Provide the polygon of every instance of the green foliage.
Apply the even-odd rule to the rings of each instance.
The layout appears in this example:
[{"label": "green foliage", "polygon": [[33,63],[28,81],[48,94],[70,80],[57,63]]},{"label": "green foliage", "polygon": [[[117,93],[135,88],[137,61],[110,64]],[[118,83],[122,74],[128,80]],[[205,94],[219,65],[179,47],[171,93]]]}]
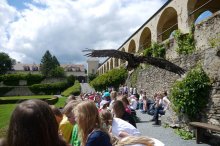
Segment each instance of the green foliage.
[{"label": "green foliage", "polygon": [[17,73],[19,74],[6,74],[3,76],[2,77],[3,82],[5,85],[12,86],[19,86],[19,81],[22,80],[26,80],[26,75],[25,74],[21,74]]},{"label": "green foliage", "polygon": [[118,88],[120,84],[123,84],[124,83],[126,79],[128,74],[127,70],[123,69],[113,69],[108,72],[97,77],[93,80],[90,83],[93,88],[95,88],[96,91],[100,91],[104,90],[108,87],[113,86],[114,88]]},{"label": "green foliage", "polygon": [[55,77],[64,77],[65,76],[65,72],[63,68],[59,66],[57,66],[51,70],[50,75],[50,76]]},{"label": "green foliage", "polygon": [[42,74],[46,77],[63,77],[64,75],[64,70],[59,67],[60,65],[60,64],[55,56],[52,56],[48,50],[47,50],[43,57],[42,57],[40,66],[40,70]]},{"label": "green foliage", "polygon": [[190,140],[194,138],[193,133],[190,132],[183,129],[175,129],[175,133],[179,135],[182,139],[186,140]]},{"label": "green foliage", "polygon": [[152,43],[151,47],[145,49],[143,53],[145,55],[143,56],[148,56],[157,57],[164,58],[165,56],[166,51],[164,45],[163,44],[159,44],[154,42],[155,43]]},{"label": "green foliage", "polygon": [[81,92],[81,86],[78,80],[76,80],[73,86],[70,87],[60,94],[63,96],[68,97],[69,95],[73,95],[78,96]]},{"label": "green foliage", "polygon": [[193,32],[195,30],[193,29],[189,32],[191,33],[185,34],[181,33],[181,31],[180,30],[176,30],[174,34],[174,38],[176,41],[178,45],[178,49],[177,47],[176,50],[178,54],[182,54],[186,55],[187,54],[191,54],[195,49],[195,44]]},{"label": "green foliage", "polygon": [[16,74],[6,74],[1,76],[1,79],[5,85],[10,86],[19,86],[19,81],[22,80],[27,80],[27,85],[31,85],[36,84],[41,82],[44,78],[41,74],[22,74],[18,73]]},{"label": "green foliage", "polygon": [[74,85],[74,84],[76,80],[75,76],[73,75],[71,75],[67,77],[67,85],[70,86]]},{"label": "green foliage", "polygon": [[14,88],[12,87],[0,87],[0,96],[4,96],[4,94],[5,94]]},{"label": "green foliage", "polygon": [[206,74],[201,67],[195,67],[197,68],[191,70],[182,81],[176,81],[176,83],[172,86],[171,91],[171,95],[170,97],[172,102],[174,106],[174,110],[178,113],[182,113],[182,112],[188,115],[190,119],[196,118],[196,114],[198,117],[198,115],[205,106],[207,104],[211,85],[209,77]]},{"label": "green foliage", "polygon": [[88,77],[89,81],[91,81],[97,77],[97,74],[89,74]]},{"label": "green foliage", "polygon": [[67,83],[65,82],[57,82],[59,83],[44,84],[35,84],[29,87],[29,88],[33,93],[38,94],[45,94],[49,95],[58,94],[62,91],[67,87]]},{"label": "green foliage", "polygon": [[0,74],[4,74],[8,71],[12,70],[14,63],[15,65],[15,60],[11,59],[8,54],[4,53],[5,52],[0,52]]},{"label": "green foliage", "polygon": [[43,75],[39,74],[28,74],[26,75],[27,85],[39,84],[44,78]]}]

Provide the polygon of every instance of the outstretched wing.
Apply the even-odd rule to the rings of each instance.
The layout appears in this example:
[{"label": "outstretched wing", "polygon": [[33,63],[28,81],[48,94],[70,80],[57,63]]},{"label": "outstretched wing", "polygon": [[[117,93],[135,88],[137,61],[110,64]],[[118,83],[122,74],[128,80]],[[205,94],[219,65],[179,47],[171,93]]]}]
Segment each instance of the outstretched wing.
[{"label": "outstretched wing", "polygon": [[159,68],[164,69],[171,72],[181,75],[185,73],[186,71],[182,68],[167,60],[161,58],[157,58],[148,56],[148,57],[143,56],[139,56],[138,59],[140,62],[141,63],[147,63]]},{"label": "outstretched wing", "polygon": [[88,57],[111,57],[125,60],[129,61],[130,59],[134,58],[134,55],[133,54],[121,51],[112,49],[108,50],[100,50],[86,49],[88,50],[83,50],[83,52],[91,52],[84,55]]}]

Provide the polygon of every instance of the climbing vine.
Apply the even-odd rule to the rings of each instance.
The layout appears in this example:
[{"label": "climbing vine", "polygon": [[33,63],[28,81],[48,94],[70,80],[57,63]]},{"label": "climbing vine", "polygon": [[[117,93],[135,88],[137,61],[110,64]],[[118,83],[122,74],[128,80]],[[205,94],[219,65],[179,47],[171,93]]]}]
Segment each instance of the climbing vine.
[{"label": "climbing vine", "polygon": [[180,30],[176,30],[174,34],[174,38],[176,41],[178,45],[178,49],[177,47],[176,50],[178,54],[182,54],[187,55],[185,54],[190,54],[195,50],[195,46],[194,35],[193,36],[194,31],[194,27],[192,27],[190,32],[186,34],[183,34]]},{"label": "climbing vine", "polygon": [[171,95],[170,97],[173,105],[173,109],[178,113],[180,114],[185,113],[190,119],[194,119],[201,111],[205,106],[207,103],[209,95],[209,93],[211,85],[209,77],[206,74],[201,67],[196,67],[190,71],[182,81],[176,81],[172,87],[171,90]]},{"label": "climbing vine", "polygon": [[152,43],[151,47],[145,49],[143,53],[144,56],[149,56],[156,57],[165,58],[165,52],[166,54],[165,48],[163,44],[159,44],[154,42],[155,43]]}]

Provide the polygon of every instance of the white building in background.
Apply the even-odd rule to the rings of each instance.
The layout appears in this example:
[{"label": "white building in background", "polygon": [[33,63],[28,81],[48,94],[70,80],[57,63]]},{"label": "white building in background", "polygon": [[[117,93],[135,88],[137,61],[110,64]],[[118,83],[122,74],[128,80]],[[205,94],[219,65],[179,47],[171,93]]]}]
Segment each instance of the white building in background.
[{"label": "white building in background", "polygon": [[87,62],[88,66],[87,64],[87,76],[90,74],[96,74],[97,72],[97,70],[99,66],[99,59],[94,57],[92,57],[88,59]]},{"label": "white building in background", "polygon": [[[40,64],[26,64],[18,62],[13,66],[13,71],[10,71],[10,73],[29,73],[36,74],[40,73]],[[81,76],[84,77],[86,76],[85,69],[84,65],[82,64],[61,64],[60,66],[63,68],[67,76],[73,75],[77,77]]]}]

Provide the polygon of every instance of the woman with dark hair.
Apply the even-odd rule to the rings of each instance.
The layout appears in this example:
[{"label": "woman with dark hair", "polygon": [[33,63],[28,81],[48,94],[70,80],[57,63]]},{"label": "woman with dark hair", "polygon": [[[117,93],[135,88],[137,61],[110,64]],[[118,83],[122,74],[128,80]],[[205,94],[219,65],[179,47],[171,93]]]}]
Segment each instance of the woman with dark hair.
[{"label": "woman with dark hair", "polygon": [[52,111],[48,104],[46,102],[39,100],[28,100],[19,104],[15,109],[12,114],[10,121],[7,138],[7,145],[10,146],[67,146],[67,144],[59,137],[58,130],[58,124]]},{"label": "woman with dark hair", "polygon": [[135,127],[137,127],[134,119],[131,114],[130,114],[125,111],[125,108],[122,101],[118,100],[114,102],[113,107],[113,113],[115,114],[116,118],[119,118],[124,120],[128,122]]}]

